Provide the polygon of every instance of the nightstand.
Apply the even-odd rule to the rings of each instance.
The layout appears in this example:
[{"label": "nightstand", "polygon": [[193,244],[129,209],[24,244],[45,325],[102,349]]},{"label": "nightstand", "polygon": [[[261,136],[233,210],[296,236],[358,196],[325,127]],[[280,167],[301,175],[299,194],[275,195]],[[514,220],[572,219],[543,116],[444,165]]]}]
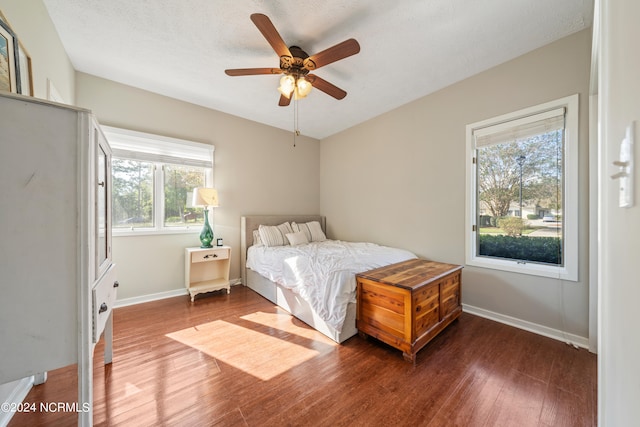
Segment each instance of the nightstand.
[{"label": "nightstand", "polygon": [[229,277],[231,248],[227,246],[219,246],[210,248],[185,248],[185,286],[188,290],[190,294],[192,303],[197,294],[204,293],[224,289],[230,294],[230,286]]}]

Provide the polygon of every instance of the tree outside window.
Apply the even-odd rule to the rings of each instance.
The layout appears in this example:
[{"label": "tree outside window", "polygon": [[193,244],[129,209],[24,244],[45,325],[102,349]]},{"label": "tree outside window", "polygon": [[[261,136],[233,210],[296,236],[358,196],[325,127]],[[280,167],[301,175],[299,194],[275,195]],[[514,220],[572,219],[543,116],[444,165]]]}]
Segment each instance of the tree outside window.
[{"label": "tree outside window", "polygon": [[188,224],[193,225],[201,225],[204,223],[203,208],[191,207],[191,195],[194,188],[205,186],[205,169],[196,167],[177,165],[164,165],[164,225],[167,227],[183,226]]},{"label": "tree outside window", "polygon": [[154,164],[150,162],[113,158],[112,163],[112,219],[114,228],[150,228],[154,226],[153,218],[154,170]]}]

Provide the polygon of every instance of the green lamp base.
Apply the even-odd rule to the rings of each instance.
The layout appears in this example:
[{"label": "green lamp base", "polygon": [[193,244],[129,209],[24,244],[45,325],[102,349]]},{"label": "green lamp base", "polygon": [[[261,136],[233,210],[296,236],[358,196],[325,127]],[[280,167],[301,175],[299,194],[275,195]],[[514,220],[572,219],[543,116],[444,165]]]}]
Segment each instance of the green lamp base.
[{"label": "green lamp base", "polygon": [[214,235],[212,230],[209,224],[208,217],[208,209],[204,209],[204,219],[205,223],[199,237],[201,242],[201,248],[211,248],[213,247],[211,243],[214,239]]}]

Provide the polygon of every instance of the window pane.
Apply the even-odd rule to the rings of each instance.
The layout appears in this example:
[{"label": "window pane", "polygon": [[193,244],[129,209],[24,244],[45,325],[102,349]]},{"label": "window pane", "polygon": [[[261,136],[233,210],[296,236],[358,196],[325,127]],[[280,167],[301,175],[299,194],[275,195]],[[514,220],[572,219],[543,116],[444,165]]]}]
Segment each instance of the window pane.
[{"label": "window pane", "polygon": [[191,207],[191,197],[194,187],[205,187],[205,169],[191,166],[171,165],[164,165],[164,225],[167,227],[178,226],[183,227],[189,225],[202,225],[204,222],[203,209],[199,208]]},{"label": "window pane", "polygon": [[149,162],[112,158],[112,202],[113,227],[118,228],[146,228],[153,227],[153,164]]},{"label": "window pane", "polygon": [[562,208],[563,204],[563,129],[540,134],[524,139],[483,147],[477,150],[477,220],[478,227],[477,256],[512,259],[530,262],[563,266],[564,250],[563,243],[564,229]]},{"label": "window pane", "polygon": [[97,146],[98,156],[98,166],[97,177],[98,181],[97,196],[97,227],[98,231],[97,236],[97,269],[100,270],[100,266],[108,259],[108,247],[109,243],[107,237],[108,224],[107,223],[108,217],[107,213],[108,201],[107,187],[108,183],[108,174],[107,169],[108,157],[101,142],[98,142]]}]

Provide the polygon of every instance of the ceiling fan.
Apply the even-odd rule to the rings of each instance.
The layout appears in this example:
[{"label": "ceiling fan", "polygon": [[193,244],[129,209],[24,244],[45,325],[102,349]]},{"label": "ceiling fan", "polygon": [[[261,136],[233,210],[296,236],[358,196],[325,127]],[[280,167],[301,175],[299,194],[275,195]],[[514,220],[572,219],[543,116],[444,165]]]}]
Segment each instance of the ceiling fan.
[{"label": "ceiling fan", "polygon": [[228,69],[224,72],[230,76],[238,76],[272,74],[284,74],[280,81],[279,90],[281,94],[278,106],[289,106],[292,95],[295,100],[306,97],[313,87],[339,100],[344,98],[347,93],[331,83],[309,72],[326,65],[356,54],[360,51],[360,46],[355,39],[349,39],[311,56],[298,46],[287,47],[272,22],[265,14],[252,14],[250,18],[280,58],[279,68],[260,68]]}]

